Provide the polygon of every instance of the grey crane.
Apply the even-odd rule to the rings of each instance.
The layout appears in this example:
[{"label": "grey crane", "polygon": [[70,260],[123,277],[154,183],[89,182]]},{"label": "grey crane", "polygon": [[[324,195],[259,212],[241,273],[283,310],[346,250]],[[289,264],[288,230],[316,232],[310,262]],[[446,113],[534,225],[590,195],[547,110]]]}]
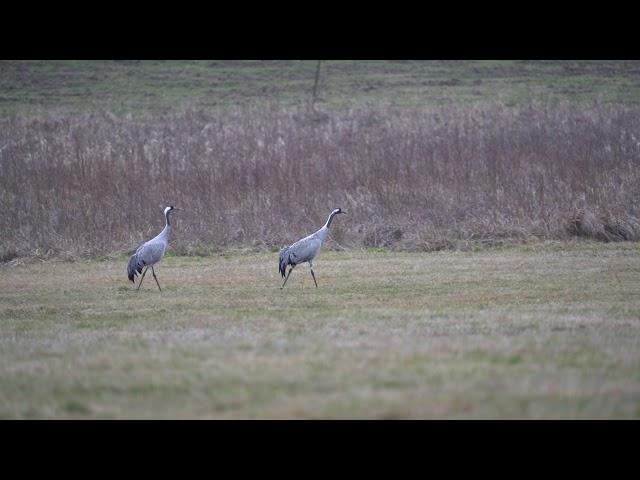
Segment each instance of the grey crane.
[{"label": "grey crane", "polygon": [[180,210],[168,205],[164,211],[166,224],[162,232],[155,237],[139,246],[129,260],[127,271],[129,280],[135,284],[135,279],[136,273],[142,273],[142,277],[136,290],[139,290],[145,275],[149,267],[151,267],[153,276],[157,284],[160,291],[162,291],[155,273],[153,266],[160,261],[163,257],[169,241],[171,230],[170,214],[175,210]]},{"label": "grey crane", "polygon": [[[285,279],[281,289],[285,286],[289,277],[295,266],[301,263],[308,262],[310,266],[310,270],[316,287],[318,287],[315,275],[313,269],[313,261],[318,254],[323,243],[326,238],[335,215],[346,213],[339,208],[337,208],[332,211],[323,227],[314,233],[306,237],[299,240],[288,247],[283,248],[280,252],[279,257],[279,271],[281,275]],[[291,265],[291,267],[285,278],[285,273],[287,265]]]}]

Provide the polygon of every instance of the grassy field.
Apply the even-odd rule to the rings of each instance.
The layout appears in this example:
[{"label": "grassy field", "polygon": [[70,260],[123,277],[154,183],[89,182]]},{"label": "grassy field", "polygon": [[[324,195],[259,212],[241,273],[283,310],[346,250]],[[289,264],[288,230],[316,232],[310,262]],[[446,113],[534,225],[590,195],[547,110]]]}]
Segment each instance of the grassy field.
[{"label": "grassy field", "polygon": [[[639,239],[638,184],[640,61],[322,61],[316,111],[308,110],[317,61],[44,61],[0,61],[0,166],[0,246],[0,418],[640,418],[640,246]],[[338,223],[315,268],[320,288],[316,289],[306,264],[295,270],[285,290],[280,290],[275,247],[317,229],[333,206],[347,209],[350,222]],[[159,293],[150,275],[139,292],[125,279],[126,251],[160,230],[162,209],[170,203],[180,207],[170,254],[156,269],[164,291]]]},{"label": "grassy field", "polygon": [[[291,106],[301,105],[309,100],[313,86],[317,60],[299,61],[136,61],[45,60],[41,61],[0,61],[0,114],[56,109],[77,112],[103,108],[119,113],[159,112],[190,106],[206,108],[237,105],[249,102],[271,102]],[[640,103],[640,63],[636,61],[494,61],[381,61],[325,61],[321,66],[318,106],[330,110],[366,104],[408,106],[413,107],[454,103],[499,102],[509,105],[535,102],[594,101]]]},{"label": "grassy field", "polygon": [[164,291],[160,293],[149,275],[138,293],[125,277],[126,259],[16,264],[0,266],[0,418],[640,418],[640,244],[629,242],[610,244],[587,242],[545,243],[467,252],[400,253],[377,250],[324,251],[314,268],[321,288],[315,289],[307,266],[297,268],[281,292],[276,253],[238,253],[212,257],[166,257],[156,270]]}]

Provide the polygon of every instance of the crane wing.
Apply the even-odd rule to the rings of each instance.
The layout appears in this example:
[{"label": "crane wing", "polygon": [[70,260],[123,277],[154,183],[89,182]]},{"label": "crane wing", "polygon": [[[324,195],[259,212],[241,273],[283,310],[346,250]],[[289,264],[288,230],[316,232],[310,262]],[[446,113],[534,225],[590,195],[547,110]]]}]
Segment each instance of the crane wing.
[{"label": "crane wing", "polygon": [[288,252],[291,259],[295,264],[306,262],[313,259],[317,254],[322,243],[320,239],[313,235],[311,235],[296,242],[288,248]]}]

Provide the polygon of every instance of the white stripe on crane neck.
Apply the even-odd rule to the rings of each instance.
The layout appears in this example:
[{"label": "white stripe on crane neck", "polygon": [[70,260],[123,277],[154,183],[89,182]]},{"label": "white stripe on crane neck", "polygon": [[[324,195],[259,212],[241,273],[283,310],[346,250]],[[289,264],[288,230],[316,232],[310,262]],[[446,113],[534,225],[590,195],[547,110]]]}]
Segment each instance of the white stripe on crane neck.
[{"label": "white stripe on crane neck", "polygon": [[326,223],[325,223],[324,227],[329,228],[331,224],[333,218],[339,211],[339,209],[334,209],[329,216]]},{"label": "white stripe on crane neck", "polygon": [[164,211],[166,223],[165,228],[168,226],[170,227],[171,225],[169,217],[169,213],[173,210],[172,209],[171,207],[166,207]]}]

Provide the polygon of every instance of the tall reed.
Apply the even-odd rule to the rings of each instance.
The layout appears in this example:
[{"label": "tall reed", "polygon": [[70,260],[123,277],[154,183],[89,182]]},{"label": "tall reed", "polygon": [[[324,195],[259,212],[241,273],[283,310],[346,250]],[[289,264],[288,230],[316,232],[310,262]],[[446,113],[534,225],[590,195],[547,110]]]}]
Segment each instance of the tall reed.
[{"label": "tall reed", "polygon": [[402,249],[463,248],[472,244],[523,240],[530,237],[563,238],[579,235],[605,240],[640,239],[640,107],[607,104],[507,106],[490,104],[403,109],[365,107],[326,115],[268,104],[220,111],[190,110],[157,116],[118,117],[106,111],[80,115],[50,113],[38,116],[16,116],[0,119],[0,260],[30,255],[75,257],[128,251],[163,228],[162,207],[171,203],[185,210],[175,217],[173,248],[177,253],[204,253],[232,247],[275,248],[319,227],[333,207],[342,207],[349,215],[335,224],[330,247],[385,246]]}]

